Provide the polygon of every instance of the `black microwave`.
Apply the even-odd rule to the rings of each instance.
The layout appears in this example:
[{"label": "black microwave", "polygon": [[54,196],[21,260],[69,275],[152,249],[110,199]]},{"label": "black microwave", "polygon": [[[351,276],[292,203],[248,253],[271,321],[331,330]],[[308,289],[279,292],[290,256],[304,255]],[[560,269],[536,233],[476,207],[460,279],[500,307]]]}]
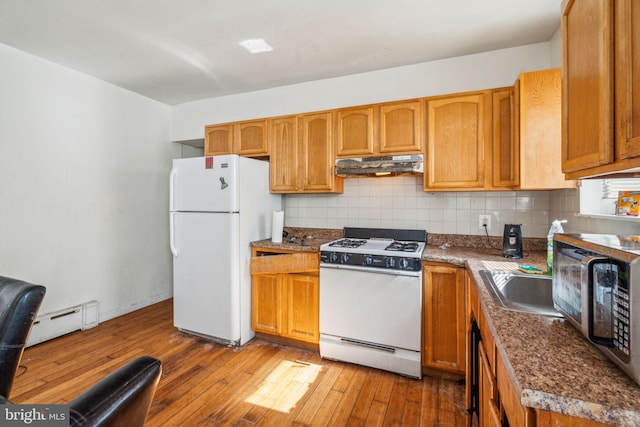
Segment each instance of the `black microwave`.
[{"label": "black microwave", "polygon": [[554,238],[553,255],[553,306],[564,315],[566,319],[580,331],[608,357],[636,381],[640,385],[640,305],[640,289],[633,289],[640,285],[640,236],[623,236],[599,234],[556,234]]}]

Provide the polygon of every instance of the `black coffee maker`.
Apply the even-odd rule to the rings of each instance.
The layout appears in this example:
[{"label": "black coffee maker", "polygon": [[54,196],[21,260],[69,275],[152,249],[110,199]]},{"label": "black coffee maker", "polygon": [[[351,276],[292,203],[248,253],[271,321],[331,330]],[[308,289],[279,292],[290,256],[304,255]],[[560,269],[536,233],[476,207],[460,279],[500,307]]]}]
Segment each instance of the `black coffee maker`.
[{"label": "black coffee maker", "polygon": [[523,258],[523,246],[521,224],[505,224],[504,229],[503,237],[502,256],[508,258]]}]

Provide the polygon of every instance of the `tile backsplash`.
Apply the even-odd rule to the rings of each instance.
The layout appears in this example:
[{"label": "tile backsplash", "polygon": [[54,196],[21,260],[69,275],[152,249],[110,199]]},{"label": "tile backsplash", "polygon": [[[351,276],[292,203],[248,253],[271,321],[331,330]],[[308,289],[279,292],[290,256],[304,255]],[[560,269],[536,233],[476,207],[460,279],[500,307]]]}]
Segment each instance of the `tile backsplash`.
[{"label": "tile backsplash", "polygon": [[488,235],[501,236],[506,223],[522,224],[523,237],[546,237],[549,227],[550,191],[454,192],[424,192],[422,176],[401,176],[386,178],[345,178],[344,194],[293,194],[285,196],[285,225],[291,227],[333,228],[352,227],[405,228],[425,229],[431,233],[473,235],[483,235],[485,230],[479,228],[479,215],[491,215],[491,228]]}]

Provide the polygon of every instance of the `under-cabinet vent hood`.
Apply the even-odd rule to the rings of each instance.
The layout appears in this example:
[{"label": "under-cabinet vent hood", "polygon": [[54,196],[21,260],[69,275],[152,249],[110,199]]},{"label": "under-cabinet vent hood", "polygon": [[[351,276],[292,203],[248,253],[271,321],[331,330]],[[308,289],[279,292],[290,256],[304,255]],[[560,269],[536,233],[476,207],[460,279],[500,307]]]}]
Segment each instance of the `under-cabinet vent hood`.
[{"label": "under-cabinet vent hood", "polygon": [[360,158],[351,158],[337,159],[335,165],[335,173],[339,176],[351,176],[356,175],[363,176],[383,176],[407,174],[419,174],[423,173],[423,154],[412,154],[410,155],[380,156]]}]

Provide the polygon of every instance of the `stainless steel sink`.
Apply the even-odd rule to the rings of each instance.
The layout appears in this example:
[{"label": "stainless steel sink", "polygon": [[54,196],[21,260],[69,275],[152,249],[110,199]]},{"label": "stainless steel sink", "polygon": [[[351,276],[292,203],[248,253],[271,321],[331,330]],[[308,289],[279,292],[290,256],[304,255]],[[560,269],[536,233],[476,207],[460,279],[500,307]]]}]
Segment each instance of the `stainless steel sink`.
[{"label": "stainless steel sink", "polygon": [[538,314],[559,317],[563,317],[560,313],[554,309],[552,298],[552,281],[550,276],[522,274],[508,271],[490,270],[481,270],[480,273],[484,283],[496,303],[503,308],[508,310]]}]

